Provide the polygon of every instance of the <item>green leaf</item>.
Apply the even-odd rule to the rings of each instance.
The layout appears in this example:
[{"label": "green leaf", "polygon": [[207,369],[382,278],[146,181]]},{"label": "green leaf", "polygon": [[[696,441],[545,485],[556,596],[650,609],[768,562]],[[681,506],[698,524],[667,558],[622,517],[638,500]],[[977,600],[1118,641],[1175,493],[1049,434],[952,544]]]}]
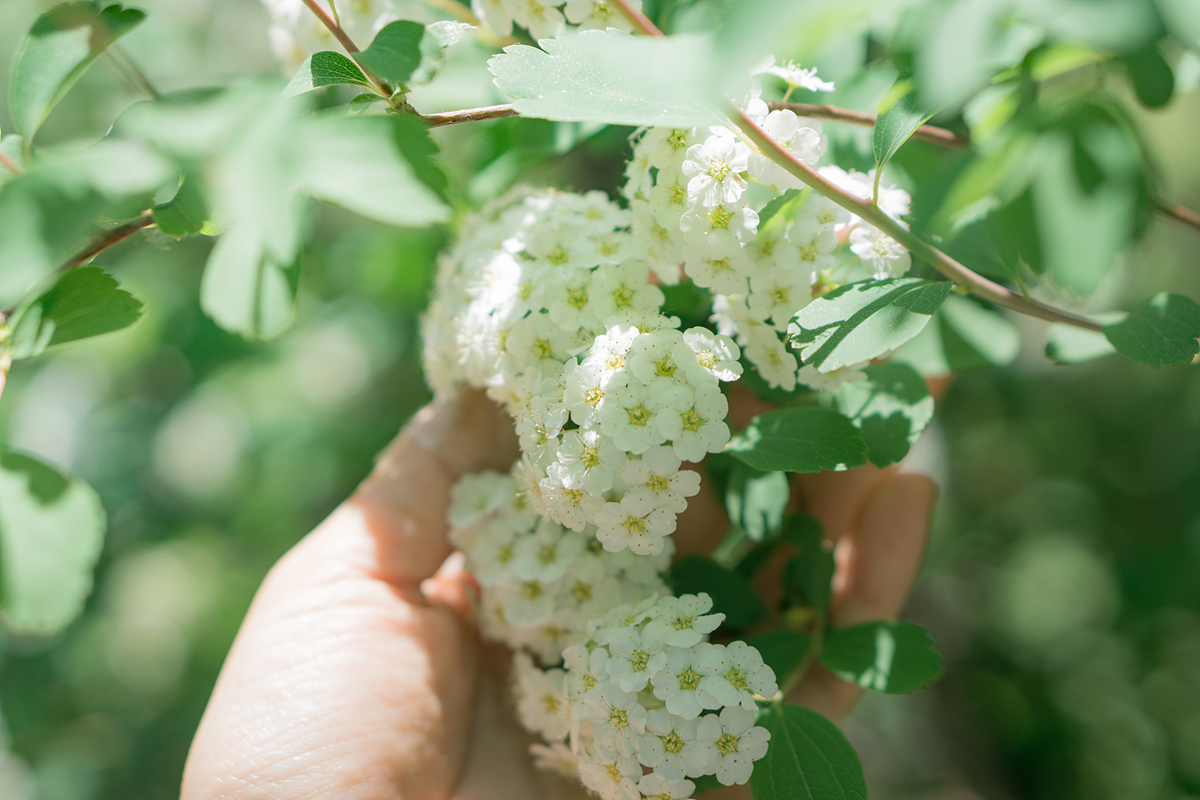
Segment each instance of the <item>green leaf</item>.
[{"label": "green leaf", "polygon": [[45,347],[91,337],[119,330],[136,322],[141,316],[143,304],[129,293],[119,288],[116,280],[99,267],[89,266],[67,271],[50,290],[23,309],[14,327],[11,356],[15,359],[28,358],[38,355]]},{"label": "green leaf", "polygon": [[781,681],[801,663],[811,648],[811,638],[802,633],[780,628],[746,639],[746,644],[755,647],[759,652],[765,664],[773,670],[777,681]]},{"label": "green leaf", "polygon": [[790,222],[792,216],[789,212],[794,213],[801,191],[797,189],[788,189],[782,194],[776,196],[769,201],[759,213],[759,231],[763,229],[770,220],[778,214],[783,213],[784,219]]},{"label": "green leaf", "polygon": [[437,151],[424,126],[418,120],[397,116],[355,116],[320,120],[305,127],[301,136],[299,166],[300,186],[304,191],[325,202],[341,206],[367,217],[392,225],[417,227],[450,220],[450,209],[439,195],[445,187],[445,178],[431,158]]},{"label": "green leaf", "polygon": [[1097,332],[1061,323],[1055,323],[1049,326],[1045,351],[1047,356],[1057,364],[1078,364],[1115,354],[1116,351],[1103,332]]},{"label": "green leaf", "polygon": [[786,566],[784,576],[784,586],[789,595],[802,594],[805,602],[821,616],[828,607],[831,594],[831,584],[835,569],[835,564],[832,549],[826,546],[823,526],[813,517],[803,514],[789,519],[783,534],[784,540],[799,550]]},{"label": "green leaf", "polygon": [[836,408],[859,427],[868,447],[868,459],[876,466],[883,467],[901,460],[908,452],[910,445],[915,444],[933,416],[935,400],[929,395],[924,379],[908,365],[894,363],[869,366],[866,370],[867,380],[842,384],[834,394],[833,400]]},{"label": "green leaf", "polygon": [[10,99],[11,113],[17,128],[27,139],[31,138],[51,111],[97,56],[113,42],[140,23],[145,17],[144,12],[115,5],[103,8],[96,2],[71,2],[57,6],[43,14],[35,21],[19,52],[13,74]]},{"label": "green leaf", "polygon": [[284,258],[269,249],[266,242],[251,228],[242,224],[220,237],[212,250],[201,281],[200,300],[202,309],[222,328],[251,339],[270,339],[280,334],[291,324],[295,311],[295,294],[299,270],[294,253],[291,259]]},{"label": "green leaf", "polygon": [[9,624],[17,629],[47,634],[61,630],[77,616],[92,587],[92,571],[101,550],[106,524],[105,512],[95,491],[83,481],[67,478],[38,460],[0,448],[0,606]]},{"label": "green leaf", "polygon": [[154,220],[158,228],[167,235],[182,237],[204,232],[211,214],[203,188],[198,178],[189,175],[184,176],[174,198],[168,202],[157,205],[152,210]]},{"label": "green leaf", "polygon": [[347,57],[335,52],[322,51],[310,55],[303,63],[295,75],[283,91],[283,96],[292,96],[332,85],[353,85],[371,88],[370,84],[360,67]]},{"label": "green leaf", "polygon": [[693,796],[709,791],[723,788],[723,786],[719,781],[714,774],[701,776],[691,779],[694,785]]},{"label": "green leaf", "polygon": [[379,31],[369,47],[358,55],[358,61],[379,78],[398,87],[405,86],[422,61],[421,41],[425,32],[424,24],[406,20],[400,20],[389,24]]},{"label": "green leaf", "polygon": [[1170,102],[1174,92],[1174,75],[1171,68],[1157,46],[1153,43],[1140,50],[1127,56],[1123,60],[1137,95],[1142,104],[1150,108],[1160,108]]},{"label": "green leaf", "polygon": [[917,625],[901,621],[877,621],[830,631],[822,645],[819,657],[822,663],[840,679],[874,690],[893,694],[910,692],[922,688],[940,677],[943,670],[942,661],[925,629]]},{"label": "green leaf", "polygon": [[765,756],[754,764],[749,786],[754,800],[867,800],[867,787],[861,764],[852,746],[837,727],[822,715],[804,707],[788,704],[773,704],[758,722],[770,733],[770,745]]},{"label": "green leaf", "polygon": [[540,41],[543,50],[524,45],[511,45],[488,62],[498,88],[515,100],[514,106],[521,116],[564,121],[582,121],[628,125],[652,125],[684,128],[720,124],[725,120],[708,97],[706,77],[712,74],[714,64],[709,39],[693,34],[679,34],[663,38],[633,37],[614,30],[564,33],[557,38]]},{"label": "green leaf", "polygon": [[[23,154],[25,138],[14,134],[0,139],[0,152],[19,168],[23,170],[28,168]],[[5,166],[3,162],[0,162],[0,187],[22,173],[12,171]]]},{"label": "green leaf", "polygon": [[952,287],[947,281],[934,282],[917,278],[870,280],[844,285],[799,310],[788,327],[789,343],[798,350],[804,363],[812,365],[825,372],[871,360],[892,351],[918,334],[946,299]]},{"label": "green leaf", "polygon": [[757,470],[809,473],[855,467],[867,462],[867,448],[858,431],[846,417],[832,410],[811,406],[774,410],[755,417],[745,429],[731,439],[724,450]]},{"label": "green leaf", "polygon": [[712,613],[725,613],[724,624],[732,628],[748,627],[762,621],[767,615],[767,609],[761,598],[746,578],[701,555],[691,554],[682,557],[671,566],[670,579],[676,595],[706,592],[713,600]]},{"label": "green leaf", "polygon": [[893,354],[891,362],[908,364],[925,377],[931,377],[1008,365],[1019,353],[1021,344],[1020,335],[1015,325],[998,313],[969,298],[952,293],[934,316],[934,322]]},{"label": "green leaf", "polygon": [[789,484],[784,472],[762,472],[739,462],[730,474],[725,493],[726,509],[731,521],[740,526],[750,539],[757,542],[777,535],[781,526],[789,496]]},{"label": "green leaf", "polygon": [[1182,365],[1190,363],[1200,350],[1200,306],[1186,296],[1162,292],[1156,295],[1134,309],[1124,321],[1103,326],[1103,333],[1118,352],[1133,360],[1155,367],[1167,365]]},{"label": "green leaf", "polygon": [[890,108],[877,116],[873,134],[872,148],[878,172],[890,161],[902,144],[910,138],[915,131],[933,116],[934,110],[925,108],[918,103],[915,94],[910,93],[898,99]]}]

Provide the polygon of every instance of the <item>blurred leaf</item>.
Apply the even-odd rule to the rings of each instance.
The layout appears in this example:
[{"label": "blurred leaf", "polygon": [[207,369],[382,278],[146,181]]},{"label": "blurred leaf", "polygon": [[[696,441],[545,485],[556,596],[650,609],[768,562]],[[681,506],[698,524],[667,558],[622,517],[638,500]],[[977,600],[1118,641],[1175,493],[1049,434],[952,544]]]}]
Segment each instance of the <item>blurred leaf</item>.
[{"label": "blurred leaf", "polygon": [[389,224],[416,227],[449,220],[451,211],[439,196],[445,185],[445,179],[431,159],[437,151],[424,126],[414,118],[396,116],[363,116],[326,119],[307,125],[303,131],[298,162],[302,189],[321,200]]},{"label": "blurred leaf", "polygon": [[805,634],[780,628],[749,638],[744,641],[759,651],[764,663],[772,669],[778,682],[782,682],[783,678],[791,673],[803,660],[811,648],[811,638]]},{"label": "blurred leaf", "polygon": [[893,363],[908,364],[924,377],[933,377],[962,372],[1005,366],[1014,361],[1020,350],[1020,336],[1016,326],[996,311],[987,308],[971,299],[951,294],[944,305],[934,316],[934,323],[926,327],[920,334],[894,353],[891,359]]},{"label": "blurred leaf", "polygon": [[239,225],[219,238],[211,253],[202,278],[200,300],[202,309],[222,328],[251,339],[271,339],[289,326],[294,316],[298,265],[294,259],[287,260],[270,251],[262,237],[249,226]]},{"label": "blurred leaf", "polygon": [[1200,49],[1200,5],[1191,0],[1156,0],[1156,5],[1159,12],[1167,26],[1170,33],[1181,42],[1195,48]]},{"label": "blurred leaf", "polygon": [[158,228],[167,235],[180,237],[205,232],[205,226],[211,217],[203,187],[197,178],[185,174],[173,199],[165,203],[157,205],[153,208],[153,218]]},{"label": "blurred leaf", "polygon": [[804,514],[789,518],[783,532],[783,539],[797,549],[798,553],[789,560],[784,572],[784,585],[789,595],[802,594],[807,605],[822,616],[828,607],[831,594],[831,583],[836,568],[832,550],[826,547],[823,527],[814,517]]},{"label": "blurred leaf", "polygon": [[61,630],[79,614],[92,587],[92,571],[101,550],[106,523],[104,508],[94,490],[81,480],[67,478],[38,460],[0,448],[0,606],[9,624],[19,630],[49,634]]},{"label": "blurred leaf", "polygon": [[759,213],[759,231],[761,231],[771,219],[782,212],[782,218],[790,221],[791,217],[790,211],[794,212],[793,206],[799,203],[800,189],[788,189],[783,193],[772,198]]},{"label": "blurred leaf", "polygon": [[27,138],[31,138],[51,111],[97,56],[113,42],[139,24],[145,17],[144,12],[115,5],[102,8],[97,2],[72,2],[57,6],[38,17],[18,53],[11,84],[10,107],[13,119],[19,131]]},{"label": "blurred leaf", "polygon": [[724,118],[708,98],[706,77],[711,73],[711,47],[709,39],[689,33],[664,38],[634,37],[614,30],[567,33],[540,42],[544,50],[524,45],[511,45],[488,62],[498,88],[515,100],[514,107],[522,116],[564,121],[587,121],[613,124],[688,127],[722,124]]},{"label": "blurred leaf", "polygon": [[936,110],[920,104],[914,94],[910,93],[901,97],[877,117],[873,133],[872,148],[877,171],[882,170],[895,154],[902,144],[908,140],[917,129],[931,118]]},{"label": "blurred leaf", "polygon": [[726,485],[725,504],[730,520],[741,527],[750,539],[757,542],[777,535],[781,526],[789,496],[789,485],[786,475],[781,472],[762,472],[739,462],[734,467]]},{"label": "blurred leaf", "polygon": [[[19,168],[29,169],[24,160],[24,137],[14,134],[0,139],[0,151]],[[0,187],[21,173],[9,170],[4,164],[0,162]]]},{"label": "blurred leaf", "polygon": [[1174,92],[1174,76],[1171,68],[1156,45],[1152,44],[1125,57],[1123,61],[1138,97],[1142,104],[1150,108],[1159,108],[1170,102]]},{"label": "blurred leaf", "polygon": [[832,410],[811,406],[803,406],[772,411],[755,417],[744,430],[732,438],[724,450],[757,470],[809,473],[855,467],[866,463],[867,447],[858,430],[846,417]]},{"label": "blurred leaf", "polygon": [[1042,82],[1090,64],[1098,63],[1106,58],[1106,54],[1084,44],[1078,43],[1053,43],[1034,52],[1030,58],[1030,75],[1035,81]]},{"label": "blurred leaf", "polygon": [[1104,335],[1117,351],[1131,359],[1154,367],[1189,364],[1200,350],[1200,306],[1186,296],[1164,292],[1156,295],[1134,309],[1124,321],[1103,326]]},{"label": "blurred leaf", "polygon": [[711,596],[713,603],[712,613],[722,613],[726,615],[724,624],[733,628],[744,628],[762,621],[767,615],[767,610],[760,596],[746,578],[706,557],[695,554],[688,554],[678,559],[671,567],[670,580],[676,595],[704,592]]},{"label": "blurred leaf", "polygon": [[336,52],[322,51],[310,55],[303,63],[295,75],[283,91],[284,96],[291,96],[333,85],[354,85],[371,88],[371,84],[358,66],[350,59]]},{"label": "blurred leaf", "polygon": [[912,692],[925,686],[942,676],[942,661],[925,629],[917,625],[901,621],[876,621],[830,631],[822,644],[819,656],[821,663],[842,680],[873,690],[894,694]]},{"label": "blurred leaf", "polygon": [[754,800],[867,800],[867,787],[861,764],[853,747],[835,725],[819,713],[797,705],[774,703],[758,721],[770,733],[770,745],[765,756],[755,763],[750,779],[750,787]]},{"label": "blurred leaf", "polygon": [[1058,364],[1076,364],[1093,360],[1116,353],[1115,349],[1102,332],[1097,332],[1060,323],[1054,323],[1049,326],[1045,351],[1047,356]]},{"label": "blurred leaf", "polygon": [[358,54],[358,61],[379,78],[397,87],[405,86],[422,61],[421,41],[426,30],[423,24],[407,20],[400,20],[388,24],[378,32],[368,48]]},{"label": "blurred leaf", "polygon": [[788,342],[798,350],[803,361],[825,372],[871,360],[895,349],[919,333],[948,296],[952,285],[945,281],[936,282],[915,278],[870,280],[844,285],[799,310],[788,328]]},{"label": "blurred leaf", "polygon": [[908,452],[910,445],[915,444],[934,414],[934,402],[927,389],[924,379],[906,364],[874,364],[866,369],[867,380],[842,384],[834,394],[834,406],[859,427],[867,444],[869,461],[879,468],[901,460]]},{"label": "blurred leaf", "polygon": [[67,271],[50,290],[23,309],[13,328],[12,359],[30,358],[40,354],[45,347],[99,335],[122,329],[136,322],[141,316],[143,304],[129,293],[119,288],[116,280],[99,267],[89,266]]}]

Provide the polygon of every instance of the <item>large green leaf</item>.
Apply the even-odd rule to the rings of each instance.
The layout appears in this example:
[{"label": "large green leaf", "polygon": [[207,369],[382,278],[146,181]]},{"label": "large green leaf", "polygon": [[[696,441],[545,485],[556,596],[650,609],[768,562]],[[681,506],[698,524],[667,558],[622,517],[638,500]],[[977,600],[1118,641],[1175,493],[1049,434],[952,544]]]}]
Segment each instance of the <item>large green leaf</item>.
[{"label": "large green leaf", "polygon": [[370,218],[394,225],[416,227],[449,220],[450,210],[439,195],[445,184],[445,178],[430,157],[437,152],[424,126],[418,120],[397,116],[356,116],[327,119],[305,126],[301,136],[299,166],[301,188],[322,201],[344,207]]},{"label": "large green leaf", "polygon": [[838,410],[858,426],[868,447],[868,459],[877,466],[883,467],[901,460],[908,452],[910,445],[915,444],[933,416],[934,402],[927,389],[924,379],[912,368],[904,364],[893,363],[870,366],[866,370],[867,380],[842,384],[834,394],[834,403]]},{"label": "large green leaf", "polygon": [[1200,350],[1200,305],[1186,296],[1162,292],[1156,295],[1134,309],[1124,321],[1103,326],[1104,335],[1118,352],[1136,361],[1156,367],[1189,364]]},{"label": "large green leaf", "polygon": [[350,59],[338,53],[326,51],[311,54],[302,64],[295,75],[282,92],[286,97],[333,85],[353,85],[372,88],[359,66]]},{"label": "large green leaf", "polygon": [[33,632],[54,633],[75,619],[92,587],[92,571],[101,550],[106,522],[105,512],[95,491],[81,480],[67,478],[38,460],[0,448],[0,608],[12,627]]},{"label": "large green leaf", "polygon": [[755,763],[750,780],[751,792],[755,800],[867,800],[867,787],[861,764],[853,747],[835,725],[819,713],[803,707],[789,704],[772,704],[758,722],[770,733],[770,745],[764,758]]},{"label": "large green leaf", "polygon": [[153,218],[158,228],[167,235],[180,237],[201,233],[213,234],[217,228],[212,221],[206,194],[199,178],[194,175],[184,176],[174,197],[169,201],[156,205],[153,209]]},{"label": "large green leaf", "polygon": [[723,123],[723,118],[707,95],[713,62],[710,41],[698,35],[682,34],[664,38],[633,37],[614,30],[563,33],[556,39],[541,40],[542,49],[513,44],[488,62],[498,88],[515,100],[514,106],[522,116],[564,121],[581,121],[629,125],[653,125],[685,128]]},{"label": "large green leaf", "polygon": [[901,278],[864,281],[845,285],[814,301],[797,313],[788,330],[789,343],[799,351],[804,363],[812,365],[825,372],[871,360],[892,351],[918,334],[946,299],[952,286],[948,281],[935,282],[917,278]]},{"label": "large green leaf", "polygon": [[867,446],[851,421],[835,411],[812,406],[774,410],[755,417],[744,430],[732,438],[725,451],[757,470],[809,473],[860,466],[867,461]]},{"label": "large green leaf", "polygon": [[97,2],[72,2],[57,6],[43,14],[35,21],[19,52],[12,77],[10,108],[16,127],[27,139],[32,137],[53,108],[99,54],[113,42],[140,23],[145,17],[144,12],[115,5],[104,8]]},{"label": "large green leaf", "polygon": [[421,42],[425,32],[425,25],[407,20],[399,20],[389,24],[379,31],[368,48],[357,55],[358,61],[379,78],[398,87],[407,85],[410,78],[421,64],[422,54]]},{"label": "large green leaf", "polygon": [[941,658],[924,628],[908,622],[877,621],[830,631],[820,648],[820,661],[840,679],[874,690],[889,693],[906,693],[922,688],[940,677],[943,670]]},{"label": "large green leaf", "polygon": [[48,346],[78,340],[122,329],[136,322],[141,316],[143,304],[129,293],[119,288],[117,281],[99,267],[89,266],[67,271],[50,290],[23,309],[13,331],[11,356],[15,359],[34,357]]},{"label": "large green leaf", "polygon": [[740,526],[750,539],[757,542],[777,535],[783,520],[789,497],[789,485],[786,474],[779,472],[765,472],[754,469],[743,463],[737,463],[730,474],[725,493],[726,509],[731,521]]},{"label": "large green leaf", "polygon": [[669,578],[677,595],[705,592],[713,599],[712,613],[725,613],[725,625],[735,628],[741,628],[756,624],[767,617],[767,609],[761,598],[746,578],[706,557],[694,553],[679,558],[672,566]]}]

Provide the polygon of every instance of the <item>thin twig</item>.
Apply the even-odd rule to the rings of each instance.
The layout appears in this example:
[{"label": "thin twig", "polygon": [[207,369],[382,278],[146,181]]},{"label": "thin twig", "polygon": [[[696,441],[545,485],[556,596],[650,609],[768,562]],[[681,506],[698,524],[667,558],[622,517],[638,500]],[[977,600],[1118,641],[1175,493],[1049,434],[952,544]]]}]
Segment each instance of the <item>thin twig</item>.
[{"label": "thin twig", "polygon": [[62,273],[87,263],[100,253],[124,240],[133,234],[155,224],[152,212],[147,211],[133,221],[126,223],[111,230],[99,237],[72,258],[65,262],[58,268],[58,272]]},{"label": "thin twig", "polygon": [[434,113],[422,115],[421,119],[431,128],[460,123],[519,116],[519,114],[511,104],[493,106],[447,112]]},{"label": "thin twig", "polygon": [[[868,127],[875,127],[877,115],[828,105],[799,103],[769,102],[768,107],[772,110],[790,110],[799,116],[837,121]],[[958,148],[968,148],[971,144],[969,137],[961,135],[947,129],[923,124],[916,130],[912,137],[936,144]]]},{"label": "thin twig", "polygon": [[337,21],[332,18],[315,0],[302,0],[309,9],[334,36],[355,61],[362,70],[367,78],[373,83],[380,94],[386,99],[392,96],[393,90],[388,83],[380,79],[358,60],[357,55],[361,51]]},{"label": "thin twig", "polygon": [[1157,200],[1156,205],[1157,211],[1164,216],[1191,227],[1200,231],[1200,213],[1178,204],[1167,202],[1169,201]]},{"label": "thin twig", "polygon": [[1091,321],[1015,293],[976,273],[918,237],[902,224],[885,213],[876,205],[853,195],[828,181],[777,143],[741,109],[732,106],[732,118],[745,134],[765,155],[819,193],[880,229],[909,250],[929,263],[938,271],[978,295],[996,304],[1024,314],[1055,322],[1060,322],[1095,331],[1101,330],[1100,326]]},{"label": "thin twig", "polygon": [[666,36],[644,13],[637,9],[627,0],[608,0],[616,6],[631,23],[637,31],[643,34],[656,37]]},{"label": "thin twig", "polygon": [[14,174],[24,174],[25,170],[14,160],[7,154],[0,150],[0,165]]}]

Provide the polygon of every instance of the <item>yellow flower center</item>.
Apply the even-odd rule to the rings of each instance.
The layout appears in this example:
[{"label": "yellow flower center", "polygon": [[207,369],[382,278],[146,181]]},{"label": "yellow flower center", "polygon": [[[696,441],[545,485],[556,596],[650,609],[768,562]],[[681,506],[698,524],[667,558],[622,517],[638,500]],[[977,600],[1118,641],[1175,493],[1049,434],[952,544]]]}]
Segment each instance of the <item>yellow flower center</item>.
[{"label": "yellow flower center", "polygon": [[737,751],[740,740],[740,738],[731,734],[725,732],[716,742],[716,746],[721,755],[727,755]]}]

